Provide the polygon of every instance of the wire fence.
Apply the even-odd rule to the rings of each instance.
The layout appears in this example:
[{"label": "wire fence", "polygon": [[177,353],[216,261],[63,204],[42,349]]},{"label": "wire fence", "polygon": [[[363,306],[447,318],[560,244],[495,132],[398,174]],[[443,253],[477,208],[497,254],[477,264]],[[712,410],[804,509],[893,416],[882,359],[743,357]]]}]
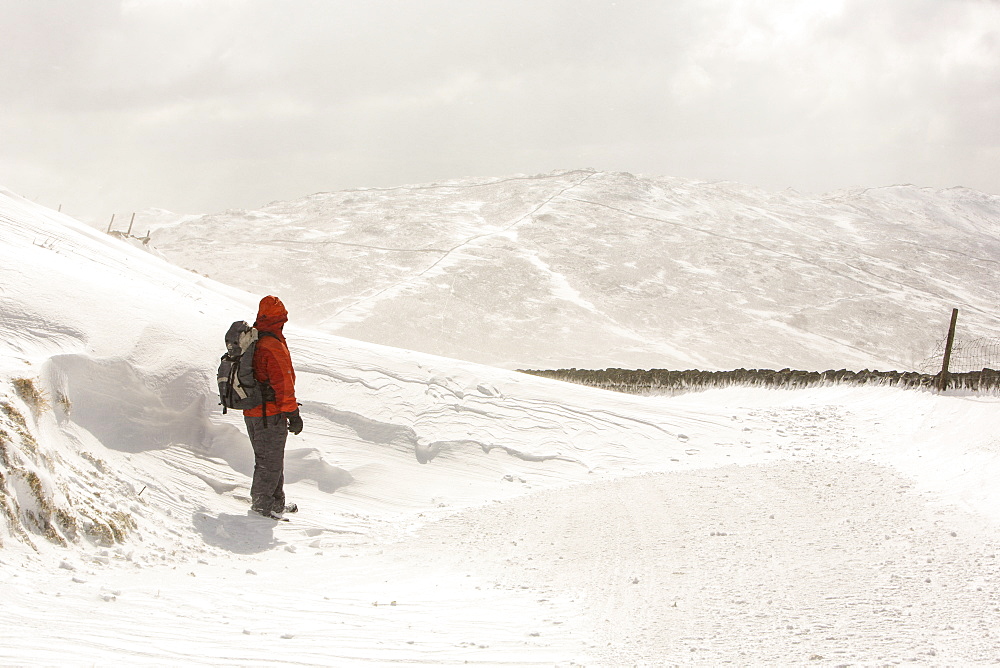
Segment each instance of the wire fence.
[{"label": "wire fence", "polygon": [[[949,373],[967,373],[976,372],[986,369],[1000,370],[1000,338],[977,338],[965,340],[956,339],[953,343],[949,364]],[[937,345],[932,353],[918,365],[918,371],[925,373],[938,373],[942,367],[946,343],[946,339],[942,339]]]}]

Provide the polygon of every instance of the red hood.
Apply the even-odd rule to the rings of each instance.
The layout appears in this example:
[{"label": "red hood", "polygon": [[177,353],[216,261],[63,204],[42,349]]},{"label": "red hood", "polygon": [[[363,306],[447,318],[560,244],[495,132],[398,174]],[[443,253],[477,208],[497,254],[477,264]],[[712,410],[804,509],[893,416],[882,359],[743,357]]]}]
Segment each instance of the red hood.
[{"label": "red hood", "polygon": [[281,336],[283,324],[288,321],[288,314],[286,309],[280,299],[274,296],[266,296],[260,301],[258,313],[254,326],[256,330],[270,332]]}]

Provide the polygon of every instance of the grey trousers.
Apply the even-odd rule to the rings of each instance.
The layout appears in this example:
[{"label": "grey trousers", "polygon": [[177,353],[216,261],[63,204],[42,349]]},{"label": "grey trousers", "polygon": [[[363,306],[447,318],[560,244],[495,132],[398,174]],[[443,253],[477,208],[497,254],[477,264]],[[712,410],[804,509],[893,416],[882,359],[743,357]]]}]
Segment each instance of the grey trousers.
[{"label": "grey trousers", "polygon": [[255,458],[255,463],[251,491],[252,509],[266,511],[272,510],[279,512],[283,510],[285,503],[283,467],[285,446],[288,433],[287,420],[284,415],[272,416],[266,418],[245,416],[245,421]]}]

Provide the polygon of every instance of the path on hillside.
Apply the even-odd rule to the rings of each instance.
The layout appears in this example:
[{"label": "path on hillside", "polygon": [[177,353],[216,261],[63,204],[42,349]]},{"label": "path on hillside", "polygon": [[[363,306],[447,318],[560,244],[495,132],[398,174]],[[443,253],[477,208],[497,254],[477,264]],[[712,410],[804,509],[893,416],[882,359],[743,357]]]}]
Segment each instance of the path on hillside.
[{"label": "path on hillside", "polygon": [[659,665],[675,663],[807,663],[825,664],[884,663],[906,660],[932,664],[982,662],[1000,659],[1000,570],[995,543],[976,535],[967,519],[951,510],[931,508],[906,480],[885,467],[848,460],[790,461],[634,477],[547,491],[500,505],[462,513],[425,529],[398,554],[399,559],[451,559],[455,568],[470,570],[500,589],[533,592],[540,601],[576,593],[579,625],[594,660],[602,665]]},{"label": "path on hillside", "polygon": [[473,235],[442,251],[440,256],[423,269],[416,273],[354,301],[346,306],[337,309],[327,320],[335,321],[345,313],[359,306],[381,298],[385,295],[424,278],[448,259],[461,249],[466,248],[483,239],[502,235],[529,219],[554,200],[576,188],[595,176],[595,172],[586,172],[583,177],[561,188],[547,197],[524,213],[518,215],[501,228]]}]

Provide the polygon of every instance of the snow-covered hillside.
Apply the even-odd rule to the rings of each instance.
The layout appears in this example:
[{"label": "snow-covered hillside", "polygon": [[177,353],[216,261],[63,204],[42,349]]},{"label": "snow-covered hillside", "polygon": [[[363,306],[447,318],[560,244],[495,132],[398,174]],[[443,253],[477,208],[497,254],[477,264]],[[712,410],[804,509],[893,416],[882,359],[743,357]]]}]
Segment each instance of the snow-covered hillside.
[{"label": "snow-covered hillside", "polygon": [[[316,194],[297,201],[273,203],[254,211],[235,211],[192,217],[153,230],[153,245],[178,265],[258,293],[277,291],[312,328],[358,339],[509,368],[686,368],[915,369],[944,337],[952,307],[960,307],[965,338],[1000,336],[997,293],[1000,250],[1000,197],[960,188],[941,190],[903,186],[812,196],[789,191],[774,193],[739,185],[584,170],[547,174]],[[169,219],[160,212],[136,224],[145,229]]]},{"label": "snow-covered hillside", "polygon": [[[792,392],[733,388],[672,398],[621,395],[345,338],[302,324],[308,311],[302,303],[286,330],[297,369],[305,432],[290,439],[286,457],[287,492],[303,510],[278,524],[247,512],[252,456],[239,416],[220,414],[212,388],[223,334],[232,320],[253,318],[259,297],[168,264],[153,254],[14,196],[0,193],[0,661],[16,665],[625,665],[987,663],[1000,656],[1000,540],[1000,398],[872,388],[831,387]],[[275,256],[254,275],[299,299],[310,291],[282,283],[287,265]],[[708,357],[728,351],[710,342],[684,353]],[[781,337],[771,343],[778,356],[793,355],[797,347]],[[439,262],[479,252],[469,242]],[[569,302],[594,298],[564,285]]]}]

